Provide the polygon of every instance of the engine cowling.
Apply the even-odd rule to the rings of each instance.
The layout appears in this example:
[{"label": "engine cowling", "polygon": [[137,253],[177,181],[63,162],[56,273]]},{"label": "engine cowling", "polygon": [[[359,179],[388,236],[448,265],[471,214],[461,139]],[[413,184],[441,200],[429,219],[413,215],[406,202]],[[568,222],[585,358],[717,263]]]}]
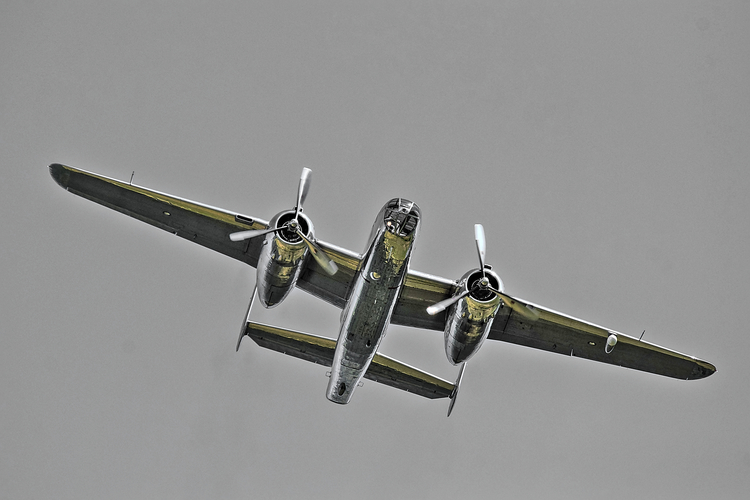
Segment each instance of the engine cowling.
[{"label": "engine cowling", "polygon": [[275,307],[283,301],[294,286],[306,264],[309,251],[308,246],[292,225],[298,224],[300,230],[309,240],[314,240],[314,231],[312,221],[302,213],[297,214],[297,218],[295,223],[295,210],[280,212],[270,222],[269,227],[279,229],[266,235],[258,262],[256,280],[258,291],[258,297],[264,307],[269,308]]},{"label": "engine cowling", "polygon": [[[302,207],[309,188],[311,172],[309,168],[303,168],[297,192],[297,200],[294,209],[279,213],[269,223],[269,228],[240,231],[229,234],[229,239],[234,242],[243,241],[254,238],[264,237],[257,268],[256,290],[263,305],[267,308],[273,307],[281,303],[296,283],[307,261],[308,253],[312,256],[325,273],[333,275],[337,272],[337,266],[315,240],[312,221],[302,213]],[[253,302],[252,298],[246,315],[249,315]]]},{"label": "engine cowling", "polygon": [[467,294],[446,310],[446,324],[444,334],[445,348],[446,354],[450,362],[455,365],[465,362],[479,349],[489,334],[492,323],[502,302],[499,296],[486,288],[478,285],[483,279],[487,279],[491,287],[497,290],[504,291],[504,286],[498,275],[491,271],[490,266],[485,266],[484,273],[479,269],[475,269],[468,272],[461,278],[459,292]]}]

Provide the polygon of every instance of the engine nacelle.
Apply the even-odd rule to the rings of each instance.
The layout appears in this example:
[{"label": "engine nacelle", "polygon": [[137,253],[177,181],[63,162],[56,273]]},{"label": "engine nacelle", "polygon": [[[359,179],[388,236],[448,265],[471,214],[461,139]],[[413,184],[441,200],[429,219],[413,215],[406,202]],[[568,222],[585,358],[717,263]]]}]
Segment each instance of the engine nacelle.
[{"label": "engine nacelle", "polygon": [[[309,250],[303,239],[294,231],[290,229],[283,229],[277,232],[266,234],[257,267],[257,281],[258,297],[265,308],[272,308],[281,303],[294,286],[304,267]],[[269,223],[270,228],[281,228],[295,218],[295,210],[280,212]],[[297,218],[300,230],[310,239],[314,239],[314,231],[312,221],[301,212]]]},{"label": "engine nacelle", "polygon": [[[460,287],[457,293],[473,290],[448,309],[444,335],[446,355],[451,363],[456,365],[466,361],[479,349],[488,335],[494,318],[502,302],[498,295],[488,290],[475,286],[483,277],[483,273],[479,268],[466,273],[459,282]],[[484,275],[489,281],[491,286],[497,290],[504,291],[502,280],[486,265]]]}]

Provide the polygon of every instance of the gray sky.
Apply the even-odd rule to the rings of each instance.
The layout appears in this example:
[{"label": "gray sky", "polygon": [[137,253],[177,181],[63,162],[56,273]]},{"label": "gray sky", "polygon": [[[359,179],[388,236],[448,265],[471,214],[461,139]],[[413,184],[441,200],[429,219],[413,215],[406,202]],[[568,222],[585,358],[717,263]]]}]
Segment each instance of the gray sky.
[{"label": "gray sky", "polygon": [[[357,491],[357,498],[598,498],[740,498],[750,489],[747,304],[750,300],[748,200],[750,143],[750,6],[745,2],[480,2],[474,3],[334,2],[9,2],[0,7],[0,132],[4,179],[0,186],[3,238],[0,266],[3,344],[0,350],[0,482],[7,498],[343,498]],[[251,268],[65,192],[51,180],[46,165],[60,162],[127,180],[133,170],[140,185],[266,219],[292,206],[302,165],[314,169],[306,208],[322,240],[361,252],[377,209],[394,195],[416,200],[425,216],[411,268],[456,279],[476,263],[472,224],[485,224],[488,256],[511,294],[629,334],[699,357],[716,364],[719,373],[703,381],[680,381],[495,342],[487,344],[469,364],[454,415],[446,420],[447,402],[427,400],[367,381],[343,408],[325,400],[325,368],[261,349],[246,339],[237,355],[233,346],[255,278]],[[441,333],[392,327],[381,351],[451,380],[458,371],[445,360]],[[340,311],[296,290],[279,309],[255,311],[259,320],[335,338]]]}]

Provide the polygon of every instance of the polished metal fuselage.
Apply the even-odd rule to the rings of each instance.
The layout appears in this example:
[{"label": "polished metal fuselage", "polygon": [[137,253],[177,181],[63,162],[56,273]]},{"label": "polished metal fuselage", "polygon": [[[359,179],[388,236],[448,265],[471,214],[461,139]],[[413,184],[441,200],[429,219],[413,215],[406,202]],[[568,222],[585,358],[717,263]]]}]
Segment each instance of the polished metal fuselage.
[{"label": "polished metal fuselage", "polygon": [[367,370],[385,334],[402,285],[406,276],[412,249],[418,230],[420,213],[418,207],[408,200],[397,198],[386,203],[377,216],[361,266],[355,278],[350,297],[341,315],[341,325],[327,389],[327,399],[344,405],[349,402],[354,391]]}]

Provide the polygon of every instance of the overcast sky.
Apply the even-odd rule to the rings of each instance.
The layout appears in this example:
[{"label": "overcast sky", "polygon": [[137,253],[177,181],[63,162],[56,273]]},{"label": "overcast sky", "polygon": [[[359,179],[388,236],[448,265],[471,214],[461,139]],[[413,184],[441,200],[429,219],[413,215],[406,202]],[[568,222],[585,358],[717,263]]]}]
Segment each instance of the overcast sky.
[{"label": "overcast sky", "polygon": [[[1,213],[0,483],[7,498],[602,498],[741,498],[750,488],[748,305],[749,301],[750,5],[740,1],[580,2],[63,2],[10,0],[0,7]],[[264,219],[293,206],[301,168],[312,167],[312,184],[305,208],[322,240],[361,252],[378,209],[393,196],[417,201],[424,217],[411,268],[454,279],[476,264],[472,224],[485,224],[489,261],[504,280],[508,293],[637,337],[714,362],[719,372],[705,380],[681,381],[492,341],[469,363],[455,411],[446,419],[447,400],[431,401],[367,381],[346,407],[326,400],[326,368],[259,348],[247,338],[237,354],[233,349],[256,276],[252,268],[65,192],[51,180],[46,166],[55,161],[125,180],[135,171],[134,183]],[[445,358],[441,333],[391,326],[381,351],[452,381],[458,372]],[[256,311],[256,319],[329,337],[337,336],[339,310],[297,290],[278,309]]]}]

